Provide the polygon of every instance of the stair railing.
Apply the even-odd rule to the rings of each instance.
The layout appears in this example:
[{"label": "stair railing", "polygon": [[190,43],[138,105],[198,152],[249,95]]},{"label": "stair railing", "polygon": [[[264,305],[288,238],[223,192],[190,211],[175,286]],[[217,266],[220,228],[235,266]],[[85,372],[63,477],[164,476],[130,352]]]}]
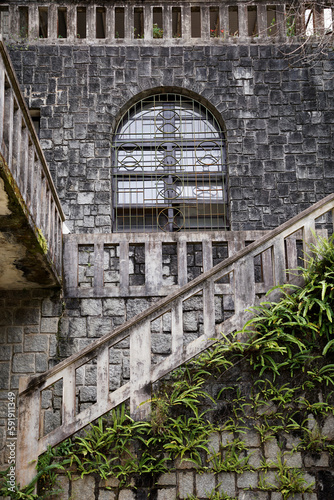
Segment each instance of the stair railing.
[{"label": "stair railing", "polygon": [[[56,445],[124,401],[130,398],[130,411],[136,419],[145,418],[150,410],[148,401],[151,396],[151,384],[156,381],[209,347],[220,335],[241,329],[249,314],[247,310],[256,304],[259,296],[275,285],[292,281],[293,275],[285,270],[297,268],[298,262],[298,241],[302,241],[304,252],[314,240],[316,225],[331,217],[331,228],[333,224],[334,194],[332,194],[267,234],[166,297],[77,353],[66,359],[47,372],[38,376],[20,379],[19,396],[19,422],[17,460],[18,478],[22,486],[27,484],[35,474],[35,467],[38,456],[46,450],[48,445]],[[78,413],[76,409],[76,370],[94,360],[97,370],[97,401]],[[130,353],[130,380],[112,392],[109,389],[109,350],[119,342],[128,342]],[[61,425],[44,436],[41,402],[42,391],[53,386],[62,379],[62,406]],[[151,345],[154,341],[152,323],[167,314],[170,319],[171,353],[157,364],[152,361]],[[186,342],[186,329],[184,319],[187,315],[185,304],[195,297],[202,302],[202,309],[198,317],[202,318],[201,333],[194,339]],[[233,303],[234,313],[222,322],[216,321],[217,315],[215,300],[217,296],[227,298],[229,303]],[[255,268],[260,255],[262,274],[259,284],[255,278]]]}]

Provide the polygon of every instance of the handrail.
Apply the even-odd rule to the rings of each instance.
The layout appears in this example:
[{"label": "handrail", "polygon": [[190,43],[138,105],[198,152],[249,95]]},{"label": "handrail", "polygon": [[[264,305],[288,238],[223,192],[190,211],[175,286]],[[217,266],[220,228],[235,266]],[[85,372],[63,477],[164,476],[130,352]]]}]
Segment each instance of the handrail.
[{"label": "handrail", "polygon": [[[35,458],[45,450],[48,444],[55,445],[125,400],[130,397],[130,410],[135,417],[142,418],[150,409],[143,403],[150,398],[150,385],[211,345],[221,332],[227,333],[241,328],[248,314],[246,311],[257,302],[255,286],[254,269],[254,260],[260,255],[262,260],[263,292],[270,289],[274,284],[282,284],[292,278],[285,270],[297,267],[298,259],[297,241],[303,239],[304,251],[314,239],[316,219],[334,210],[334,194],[332,194],[254,242],[201,275],[117,328],[112,332],[97,340],[78,353],[66,359],[44,374],[20,380],[20,394],[18,459],[21,483],[25,484],[33,475],[33,467],[27,465],[28,461]],[[76,415],[75,404],[76,370],[93,359],[97,362],[97,402],[93,404]],[[62,425],[43,437],[43,417],[40,407],[41,392],[61,379],[63,383]],[[130,339],[130,380],[113,392],[109,392],[109,348],[126,338]],[[170,317],[171,345],[171,354],[157,364],[152,363],[151,346],[152,336],[150,323],[168,313]],[[186,345],[184,339],[183,324],[184,304],[196,295],[202,300],[203,333]],[[214,297],[216,293],[232,298],[234,302],[234,314],[222,323],[215,321]]]},{"label": "handrail", "polygon": [[19,195],[19,202],[33,226],[36,237],[40,240],[59,278],[62,268],[62,223],[65,218],[58,196],[37,135],[24,99],[14,70],[1,35],[0,36],[0,153],[3,159],[2,164],[7,178],[12,187]]}]

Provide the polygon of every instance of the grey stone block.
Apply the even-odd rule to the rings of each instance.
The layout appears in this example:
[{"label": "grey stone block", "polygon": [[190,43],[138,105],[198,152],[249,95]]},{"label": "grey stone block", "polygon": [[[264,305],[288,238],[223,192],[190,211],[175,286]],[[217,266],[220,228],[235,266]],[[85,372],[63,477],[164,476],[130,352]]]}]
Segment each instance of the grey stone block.
[{"label": "grey stone block", "polygon": [[237,475],[237,484],[238,488],[256,488],[258,484],[258,474],[255,472],[251,472],[247,471]]},{"label": "grey stone block", "polygon": [[161,486],[173,486],[177,484],[176,477],[176,473],[164,473],[166,474],[161,474],[158,479],[157,484]]},{"label": "grey stone block", "polygon": [[100,489],[98,495],[98,500],[115,500],[116,496],[115,492],[108,490],[104,490]]},{"label": "grey stone block", "polygon": [[23,334],[23,332],[22,327],[8,327],[7,330],[7,339],[9,343],[18,343],[22,342]]},{"label": "grey stone block", "polygon": [[124,489],[120,490],[118,499],[121,500],[135,500],[136,497],[134,491],[127,489]]},{"label": "grey stone block", "polygon": [[47,352],[48,350],[49,339],[48,336],[36,334],[34,335],[26,335],[24,339],[24,348],[25,352]]},{"label": "grey stone block", "polygon": [[36,308],[17,308],[14,314],[14,325],[38,325],[40,321],[40,310]]},{"label": "grey stone block", "polygon": [[34,373],[35,371],[35,354],[14,354],[13,359],[13,365],[12,363],[14,373],[23,373],[21,374],[30,373]]},{"label": "grey stone block", "polygon": [[225,494],[229,496],[233,496],[234,497],[236,493],[236,478],[234,473],[231,473],[226,472],[222,473],[218,473],[218,491]]},{"label": "grey stone block", "polygon": [[179,472],[178,475],[178,489],[179,497],[182,499],[186,498],[190,495],[194,495],[194,481],[193,472]]},{"label": "grey stone block", "polygon": [[157,494],[157,500],[176,500],[177,496],[176,492],[176,488],[171,488],[167,489],[158,489]]},{"label": "grey stone block", "polygon": [[110,299],[105,299],[102,301],[103,307],[103,312],[104,316],[124,316],[125,314],[125,300],[123,299],[114,298]]},{"label": "grey stone block", "polygon": [[215,475],[212,473],[205,473],[198,475],[197,473],[196,478],[196,493],[199,498],[206,498],[210,496],[215,487]]},{"label": "grey stone block", "polygon": [[102,315],[102,301],[98,299],[82,299],[81,304],[81,314],[84,316],[97,316]]},{"label": "grey stone block", "polygon": [[109,318],[98,318],[94,317],[92,318],[88,317],[87,320],[87,333],[88,337],[100,337],[111,332],[113,328],[111,322]]},{"label": "grey stone block", "polygon": [[41,319],[41,333],[57,333],[58,329],[58,325],[59,319],[58,317],[47,317]]},{"label": "grey stone block", "polygon": [[82,478],[78,478],[74,477],[72,481],[72,489],[71,500],[95,500],[95,478],[89,475],[86,475]]}]

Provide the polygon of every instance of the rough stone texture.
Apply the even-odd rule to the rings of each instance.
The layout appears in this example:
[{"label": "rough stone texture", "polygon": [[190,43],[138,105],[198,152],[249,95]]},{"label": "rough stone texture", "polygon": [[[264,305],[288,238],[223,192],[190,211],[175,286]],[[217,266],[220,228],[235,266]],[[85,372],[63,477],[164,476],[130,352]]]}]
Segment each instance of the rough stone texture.
[{"label": "rough stone texture", "polygon": [[[289,68],[278,45],[205,45],[170,47],[101,46],[96,54],[97,47],[86,45],[64,45],[44,46],[38,43],[21,52],[11,48],[13,62],[30,107],[41,108],[41,142],[71,229],[77,232],[111,232],[110,139],[115,121],[120,115],[120,111],[134,96],[141,97],[145,91],[161,87],[169,91],[191,91],[195,99],[207,99],[217,110],[225,124],[228,149],[229,197],[231,229],[266,229],[273,228],[332,191],[334,186],[332,137],[334,126],[331,93],[334,58],[320,60],[310,67]],[[63,78],[64,67],[71,77]]]},{"label": "rough stone texture", "polygon": [[[0,314],[3,320],[0,329],[0,387],[4,394],[0,398],[0,414],[6,415],[7,394],[9,390],[17,395],[19,376],[43,372],[54,364],[57,352],[54,348],[55,335],[51,333],[46,333],[43,326],[45,320],[56,324],[62,311],[61,302],[58,290],[40,290],[0,292],[0,304],[7,315]],[[2,418],[0,422],[0,463],[4,463],[4,453],[6,441],[6,435],[3,431],[5,422]],[[50,412],[46,418],[46,426],[54,425],[54,420],[60,417]]]},{"label": "rough stone texture", "polygon": [[82,500],[83,498],[86,500],[95,500],[95,495],[94,491],[95,487],[95,478],[87,475],[82,478],[79,477],[72,481],[72,487],[71,500]]},{"label": "rough stone texture", "polygon": [[236,484],[235,474],[231,473],[221,473],[219,474],[218,475],[218,488],[219,492],[223,493],[230,496],[234,496],[236,492],[236,488],[235,484]]},{"label": "rough stone texture", "polygon": [[194,494],[194,479],[193,472],[180,472],[178,478],[179,485],[178,486],[178,494],[181,499],[186,498],[190,495]]},{"label": "rough stone texture", "polygon": [[203,498],[208,497],[215,487],[215,474],[205,473],[200,475],[196,475],[196,493],[199,498]]}]

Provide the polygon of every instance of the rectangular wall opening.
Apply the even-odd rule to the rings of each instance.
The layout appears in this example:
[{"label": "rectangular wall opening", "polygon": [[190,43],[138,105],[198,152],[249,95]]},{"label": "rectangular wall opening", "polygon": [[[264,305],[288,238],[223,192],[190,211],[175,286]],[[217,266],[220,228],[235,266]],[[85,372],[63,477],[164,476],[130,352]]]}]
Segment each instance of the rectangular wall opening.
[{"label": "rectangular wall opening", "polygon": [[267,36],[276,36],[278,33],[277,21],[276,16],[276,6],[267,6]]},{"label": "rectangular wall opening", "polygon": [[106,11],[105,7],[97,7],[96,10],[96,38],[102,39],[106,38]]},{"label": "rectangular wall opening", "polygon": [[248,36],[254,37],[258,36],[258,32],[257,11],[257,7],[255,6],[248,6],[247,8],[248,22]]},{"label": "rectangular wall opening", "polygon": [[39,38],[48,38],[48,8],[41,7],[38,9],[39,15]]},{"label": "rectangular wall opening", "polygon": [[200,7],[191,7],[191,37],[194,38],[200,38],[201,36],[201,14]]},{"label": "rectangular wall opening", "polygon": [[144,38],[144,19],[143,8],[134,8],[134,38]]},{"label": "rectangular wall opening", "polygon": [[124,25],[124,8],[122,7],[116,7],[115,10],[115,32],[114,34],[115,38],[124,38],[125,34]]},{"label": "rectangular wall opening", "polygon": [[228,10],[229,18],[229,35],[232,36],[239,36],[239,28],[238,11],[238,7],[236,6],[230,6]]},{"label": "rectangular wall opening", "polygon": [[163,23],[162,8],[160,7],[156,7],[158,8],[153,8],[153,38],[163,38]]},{"label": "rectangular wall opening", "polygon": [[86,23],[87,19],[86,18],[86,7],[77,7],[77,28],[76,37],[80,39],[85,39],[87,36],[87,32]]},{"label": "rectangular wall opening", "polygon": [[210,37],[213,38],[217,38],[223,35],[224,30],[220,31],[219,12],[219,8],[217,7],[210,7]]},{"label": "rectangular wall opening", "polygon": [[28,36],[29,30],[29,18],[28,7],[19,7],[19,33],[20,37],[25,38],[29,37]]},{"label": "rectangular wall opening", "polygon": [[67,8],[58,8],[58,17],[57,36],[59,38],[67,38]]},{"label": "rectangular wall opening", "polygon": [[173,38],[181,38],[182,36],[182,25],[181,8],[179,7],[173,7],[172,10],[172,34]]},{"label": "rectangular wall opening", "polygon": [[323,13],[324,11],[324,28],[327,33],[332,31],[333,29],[332,13],[332,9],[330,8],[324,8]]},{"label": "rectangular wall opening", "polygon": [[8,7],[0,7],[0,31],[1,35],[5,38],[9,35],[9,12]]},{"label": "rectangular wall opening", "polygon": [[314,14],[313,9],[307,8],[309,9],[305,9],[305,34],[306,36],[310,36],[314,35]]}]

